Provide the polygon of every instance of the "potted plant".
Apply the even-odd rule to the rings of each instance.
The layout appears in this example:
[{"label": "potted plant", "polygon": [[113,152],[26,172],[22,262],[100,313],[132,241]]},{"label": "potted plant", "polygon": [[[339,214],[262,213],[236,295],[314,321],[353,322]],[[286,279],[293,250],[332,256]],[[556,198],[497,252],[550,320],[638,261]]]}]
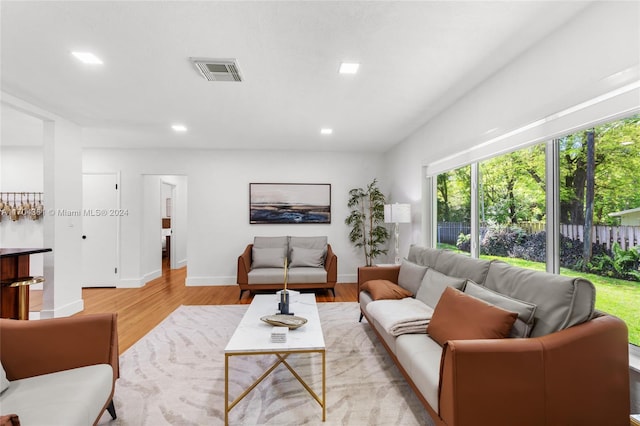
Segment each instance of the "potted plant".
[{"label": "potted plant", "polygon": [[365,189],[361,188],[354,188],[349,191],[349,195],[348,206],[351,210],[349,216],[345,219],[345,223],[352,227],[348,237],[354,245],[359,248],[363,248],[366,266],[371,266],[375,258],[381,254],[387,254],[387,249],[381,248],[390,236],[387,230],[383,225],[384,221],[384,210],[385,198],[383,194],[377,186],[377,181],[375,178]]}]

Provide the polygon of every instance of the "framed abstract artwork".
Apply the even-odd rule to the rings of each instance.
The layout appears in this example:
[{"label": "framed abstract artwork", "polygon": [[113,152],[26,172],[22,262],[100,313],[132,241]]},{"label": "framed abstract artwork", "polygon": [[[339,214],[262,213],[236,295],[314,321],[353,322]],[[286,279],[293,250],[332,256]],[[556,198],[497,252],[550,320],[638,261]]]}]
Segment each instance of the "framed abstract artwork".
[{"label": "framed abstract artwork", "polygon": [[250,183],[250,224],[331,224],[331,184],[277,183]]}]

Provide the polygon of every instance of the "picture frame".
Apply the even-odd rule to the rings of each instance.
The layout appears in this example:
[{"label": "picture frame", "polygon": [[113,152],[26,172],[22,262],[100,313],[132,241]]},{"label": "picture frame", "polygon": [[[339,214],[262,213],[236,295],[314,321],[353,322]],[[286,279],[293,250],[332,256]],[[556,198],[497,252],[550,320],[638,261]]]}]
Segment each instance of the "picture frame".
[{"label": "picture frame", "polygon": [[331,184],[287,183],[249,183],[250,204],[250,224],[331,224]]}]

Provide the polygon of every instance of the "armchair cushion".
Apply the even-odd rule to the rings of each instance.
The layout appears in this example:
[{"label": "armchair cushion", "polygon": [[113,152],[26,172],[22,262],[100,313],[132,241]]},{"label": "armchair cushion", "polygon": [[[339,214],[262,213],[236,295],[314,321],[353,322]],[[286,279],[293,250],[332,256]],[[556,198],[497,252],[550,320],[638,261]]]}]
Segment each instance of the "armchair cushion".
[{"label": "armchair cushion", "polygon": [[113,384],[113,368],[107,364],[99,364],[31,377],[13,381],[9,389],[2,395],[1,408],[1,414],[16,413],[23,425],[66,425],[70,426],[91,425],[96,421],[96,416],[102,412],[106,401],[110,400]]},{"label": "armchair cushion", "polygon": [[281,248],[284,250],[286,250],[288,246],[288,236],[274,237],[267,237],[255,236],[253,246],[260,248]]},{"label": "armchair cushion", "polygon": [[504,338],[508,336],[517,317],[517,313],[505,310],[473,297],[453,288],[447,287],[443,293],[438,304],[435,308],[430,322],[427,328],[427,332],[433,340],[442,345],[451,340],[463,340]]},{"label": "armchair cushion", "polygon": [[409,291],[390,281],[386,280],[371,280],[362,284],[361,289],[362,290],[369,292],[373,300],[392,299],[400,299],[413,296]]},{"label": "armchair cushion", "polygon": [[328,240],[326,236],[305,237],[301,237],[291,236],[290,238],[289,245],[291,248],[298,247],[309,249],[318,249],[326,251]]},{"label": "armchair cushion", "polygon": [[328,278],[327,272],[324,268],[310,267],[290,267],[288,273],[288,282],[293,284],[300,283],[298,284],[315,283],[326,283]]},{"label": "armchair cushion", "polygon": [[252,251],[252,261],[251,268],[284,268],[285,250],[281,248],[262,248],[253,246]]},{"label": "armchair cushion", "polygon": [[[284,282],[284,267],[279,267],[277,268],[256,268],[248,272],[247,279],[248,284],[279,284],[278,289]],[[291,278],[289,272],[289,281]]]},{"label": "armchair cushion", "polygon": [[326,252],[322,249],[309,249],[301,247],[297,247],[293,246],[291,250],[291,260],[290,267],[313,267],[322,268],[324,265],[324,259]]},{"label": "armchair cushion", "polygon": [[6,373],[1,363],[0,364],[0,393],[4,392],[9,386],[9,381],[7,380]]}]

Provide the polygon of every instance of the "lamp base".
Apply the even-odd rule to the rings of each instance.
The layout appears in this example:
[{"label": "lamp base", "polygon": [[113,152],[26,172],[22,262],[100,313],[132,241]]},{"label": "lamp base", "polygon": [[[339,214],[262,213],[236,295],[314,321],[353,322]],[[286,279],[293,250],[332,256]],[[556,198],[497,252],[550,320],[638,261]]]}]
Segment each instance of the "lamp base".
[{"label": "lamp base", "polygon": [[289,312],[289,303],[290,301],[289,292],[285,290],[280,295],[280,301],[278,304],[278,308],[280,312],[280,314],[287,315],[294,315],[294,313],[293,312]]}]

